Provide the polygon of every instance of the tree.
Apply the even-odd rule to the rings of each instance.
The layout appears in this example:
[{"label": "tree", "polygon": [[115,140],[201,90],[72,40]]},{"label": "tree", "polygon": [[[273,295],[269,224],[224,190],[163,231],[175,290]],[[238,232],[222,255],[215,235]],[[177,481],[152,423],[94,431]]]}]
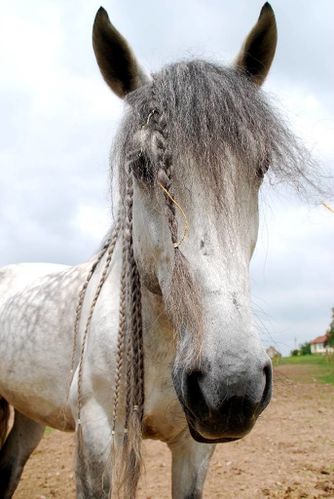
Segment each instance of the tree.
[{"label": "tree", "polygon": [[309,342],[307,342],[301,345],[300,346],[300,354],[303,355],[310,355],[311,353],[311,346]]},{"label": "tree", "polygon": [[329,326],[328,335],[328,342],[329,346],[334,346],[334,306],[332,309],[332,319]]}]

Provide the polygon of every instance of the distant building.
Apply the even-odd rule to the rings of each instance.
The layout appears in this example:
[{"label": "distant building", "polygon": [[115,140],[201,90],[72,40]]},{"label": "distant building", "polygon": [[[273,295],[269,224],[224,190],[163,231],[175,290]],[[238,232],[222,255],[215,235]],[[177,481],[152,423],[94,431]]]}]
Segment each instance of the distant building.
[{"label": "distant building", "polygon": [[282,355],[275,347],[271,346],[266,349],[266,352],[270,358],[271,359],[279,360],[282,356]]},{"label": "distant building", "polygon": [[311,349],[311,353],[314,354],[319,354],[332,353],[334,352],[334,348],[329,346],[328,342],[329,338],[327,334],[324,334],[326,335],[316,337],[316,338],[311,341],[310,340]]}]

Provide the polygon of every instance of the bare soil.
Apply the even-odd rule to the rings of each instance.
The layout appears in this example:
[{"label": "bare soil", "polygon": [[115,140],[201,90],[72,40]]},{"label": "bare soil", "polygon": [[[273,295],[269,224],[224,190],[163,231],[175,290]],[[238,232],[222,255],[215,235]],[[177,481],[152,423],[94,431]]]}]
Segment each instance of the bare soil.
[{"label": "bare soil", "polygon": [[[204,494],[205,498],[241,499],[280,498],[285,499],[334,497],[334,386],[318,384],[306,373],[305,366],[277,366],[275,380],[275,390],[272,402],[258,422],[252,433],[241,441],[218,446],[212,460]],[[15,495],[15,499],[49,499],[54,498],[71,499],[75,498],[75,490],[73,468],[73,435],[50,430],[45,435],[40,445],[27,464],[19,487]],[[166,445],[153,441],[144,442],[146,472],[140,484],[139,499],[157,499],[170,498],[170,455]]]}]

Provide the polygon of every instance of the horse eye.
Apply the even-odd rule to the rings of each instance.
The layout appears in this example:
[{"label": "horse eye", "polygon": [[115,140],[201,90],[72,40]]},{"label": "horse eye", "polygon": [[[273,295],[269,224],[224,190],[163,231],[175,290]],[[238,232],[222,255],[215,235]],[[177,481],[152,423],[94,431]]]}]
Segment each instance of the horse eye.
[{"label": "horse eye", "polygon": [[139,181],[149,185],[153,184],[154,176],[153,170],[153,166],[151,162],[149,157],[141,150],[133,160],[132,164],[132,168],[135,178]]}]

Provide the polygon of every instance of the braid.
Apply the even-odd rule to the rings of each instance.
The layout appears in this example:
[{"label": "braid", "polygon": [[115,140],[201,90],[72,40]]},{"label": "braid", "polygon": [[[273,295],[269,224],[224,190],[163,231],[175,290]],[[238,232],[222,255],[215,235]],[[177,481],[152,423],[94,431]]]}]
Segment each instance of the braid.
[{"label": "braid", "polygon": [[[133,210],[133,180],[131,172],[130,160],[128,160],[126,166],[126,178],[125,201],[125,216],[123,242],[126,261],[127,300],[130,311],[132,306],[131,296],[132,278],[133,254],[132,243],[133,245],[133,235],[132,231],[133,227],[132,220]],[[133,382],[133,339],[132,320],[131,312],[127,319],[127,371],[126,404],[125,427],[127,430],[129,421],[132,403],[133,403]]]},{"label": "braid", "polygon": [[[180,250],[180,246],[187,236],[189,229],[187,217],[181,205],[176,201],[172,190],[174,171],[167,124],[169,120],[167,114],[167,107],[163,101],[162,92],[157,93],[156,88],[157,77],[154,77],[152,85],[152,108],[150,115],[152,115],[152,130],[155,135],[155,143],[157,150],[157,183],[163,192],[165,201],[166,215],[174,248],[174,260],[169,279],[161,286],[165,305],[173,324],[175,334],[185,328],[194,333],[198,348],[194,349],[194,357],[189,356],[185,362],[199,361],[202,342],[201,334],[203,330],[202,315],[202,308],[196,283],[190,270],[187,260]],[[176,206],[183,219],[184,224],[182,237],[178,238],[178,226],[176,214]]]},{"label": "braid", "polygon": [[135,364],[137,367],[137,374],[138,378],[136,399],[138,410],[138,418],[142,421],[144,414],[144,359],[143,336],[142,318],[141,301],[141,287],[140,278],[137,267],[135,269],[134,284],[133,295],[134,303],[133,318],[135,326],[136,336],[136,340],[134,352],[135,358]]},{"label": "braid", "polygon": [[144,410],[144,372],[141,304],[141,287],[139,275],[133,252],[133,179],[131,167],[131,161],[129,157],[125,167],[126,183],[124,197],[125,201],[123,243],[123,253],[125,261],[126,298],[129,312],[126,323],[126,347],[125,345],[127,371],[126,380],[124,435],[123,441],[122,478],[120,485],[124,487],[124,497],[134,497],[140,475],[141,459],[141,452],[140,448],[142,429],[142,421]]},{"label": "braid", "polygon": [[[83,369],[84,361],[84,356],[91,323],[95,307],[108,274],[117,240],[119,227],[119,223],[117,223],[112,234],[109,246],[102,256],[99,254],[97,258],[95,268],[104,255],[106,256],[102,273],[99,281],[91,304],[83,333],[78,367],[77,390],[77,423],[76,427],[77,437],[77,452],[80,457],[80,461],[84,463],[83,439],[81,419],[81,411],[84,398],[82,394]],[[79,303],[84,300],[85,294],[89,281],[93,274],[89,273],[89,279],[86,279],[85,287],[82,288],[79,300]],[[82,309],[82,302],[81,304],[80,313]]]},{"label": "braid", "polygon": [[121,380],[123,369],[123,363],[125,343],[126,327],[126,262],[124,252],[124,248],[123,246],[122,255],[122,269],[121,280],[120,299],[119,322],[119,329],[117,341],[116,367],[115,376],[115,383],[113,405],[112,430],[112,435],[114,435],[115,431],[117,416],[119,397],[119,393]]},{"label": "braid", "polygon": [[110,235],[106,240],[102,247],[96,256],[86,277],[85,281],[80,290],[79,295],[78,301],[75,312],[74,333],[72,345],[72,350],[71,365],[70,374],[68,382],[67,399],[69,398],[70,387],[72,382],[72,378],[74,373],[75,362],[77,350],[77,344],[79,332],[79,328],[83,305],[89,283],[98,265],[101,261],[110,246],[113,248],[115,247],[120,230],[121,226],[120,217],[119,213],[114,227]]},{"label": "braid", "polygon": [[[172,157],[168,149],[168,132],[166,114],[164,110],[164,106],[161,108],[157,98],[155,86],[156,81],[154,78],[152,85],[152,118],[153,128],[156,135],[157,159],[158,172],[157,177],[158,182],[169,192],[172,184],[173,168]],[[172,241],[175,246],[177,242],[177,223],[175,213],[175,206],[172,200],[172,198],[165,193],[166,210],[166,214],[171,233]]]}]

